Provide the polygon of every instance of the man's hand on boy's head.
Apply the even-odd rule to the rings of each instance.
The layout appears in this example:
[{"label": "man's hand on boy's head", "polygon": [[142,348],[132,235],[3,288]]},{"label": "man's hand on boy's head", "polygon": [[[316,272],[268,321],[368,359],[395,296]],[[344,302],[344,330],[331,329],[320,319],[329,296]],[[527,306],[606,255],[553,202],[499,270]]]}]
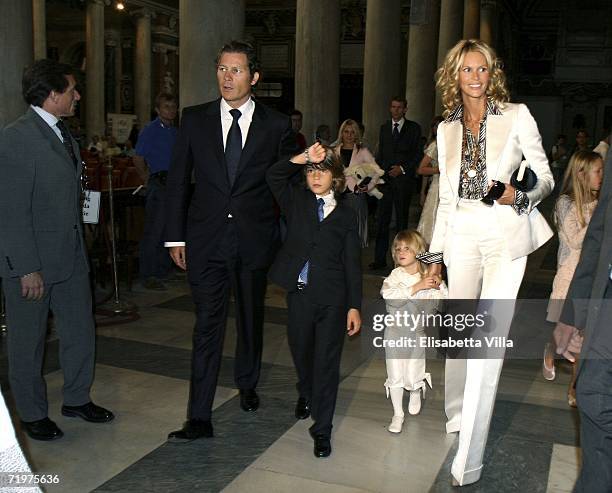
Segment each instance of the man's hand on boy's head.
[{"label": "man's hand on boy's head", "polygon": [[361,327],[361,318],[359,310],[353,308],[349,310],[347,316],[347,332],[349,336],[353,336],[359,332]]}]

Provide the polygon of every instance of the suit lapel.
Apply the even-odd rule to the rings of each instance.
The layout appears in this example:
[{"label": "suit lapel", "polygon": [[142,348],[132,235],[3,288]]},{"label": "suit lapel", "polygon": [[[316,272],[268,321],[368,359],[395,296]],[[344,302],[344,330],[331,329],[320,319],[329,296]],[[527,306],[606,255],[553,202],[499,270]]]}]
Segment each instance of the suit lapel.
[{"label": "suit lapel", "polygon": [[[50,144],[52,148],[58,155],[66,166],[73,172],[75,172],[75,167],[71,159],[59,138],[51,128],[35,111],[30,108],[28,114],[43,136]],[[74,149],[74,142],[72,142],[73,147]],[[74,154],[78,156],[81,154]]]},{"label": "suit lapel", "polygon": [[511,130],[513,121],[508,113],[500,115],[487,115],[486,142],[486,158],[487,178],[490,180],[497,178],[497,172],[504,149],[508,142],[508,138]]},{"label": "suit lapel", "polygon": [[240,175],[244,169],[251,160],[260,142],[264,136],[264,122],[267,117],[265,110],[262,105],[254,101],[255,107],[251,122],[244,147],[242,151],[240,160],[236,174],[234,185],[238,180]]},{"label": "suit lapel", "polygon": [[230,186],[228,177],[223,144],[223,135],[221,122],[220,99],[219,99],[207,107],[204,116],[204,124],[203,135],[209,136],[216,158],[216,163],[222,176],[224,176],[228,187]]},{"label": "suit lapel", "polygon": [[458,196],[459,177],[460,173],[462,140],[463,136],[461,121],[454,121],[447,124],[444,130],[445,134],[446,158],[446,172],[455,196]]}]

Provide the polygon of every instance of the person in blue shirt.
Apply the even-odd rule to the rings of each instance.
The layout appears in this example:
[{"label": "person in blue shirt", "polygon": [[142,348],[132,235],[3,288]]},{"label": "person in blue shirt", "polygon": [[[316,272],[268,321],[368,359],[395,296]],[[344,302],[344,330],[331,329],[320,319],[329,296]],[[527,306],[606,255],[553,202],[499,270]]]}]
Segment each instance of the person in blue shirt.
[{"label": "person in blue shirt", "polygon": [[158,117],[144,127],[138,138],[134,159],[135,166],[140,170],[146,170],[148,176],[145,211],[145,221],[143,234],[140,244],[140,260],[139,267],[140,277],[146,289],[161,290],[167,289],[163,281],[169,274],[172,262],[167,250],[164,246],[163,239],[165,223],[166,179],[171,159],[172,152],[177,135],[177,130],[173,123],[177,115],[177,101],[174,95],[167,93],[161,93],[157,96],[155,107]]}]

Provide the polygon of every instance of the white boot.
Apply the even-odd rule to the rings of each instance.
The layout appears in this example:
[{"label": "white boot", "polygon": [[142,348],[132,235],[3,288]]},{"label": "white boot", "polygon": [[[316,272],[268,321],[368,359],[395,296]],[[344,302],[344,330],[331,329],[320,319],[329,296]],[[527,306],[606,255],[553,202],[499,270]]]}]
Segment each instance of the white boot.
[{"label": "white boot", "polygon": [[390,388],[389,391],[394,411],[394,415],[389,426],[388,427],[388,431],[392,433],[399,433],[402,431],[402,427],[404,419],[404,414],[402,404],[404,389],[403,387],[396,387],[394,388]]},{"label": "white boot", "polygon": [[421,407],[421,389],[417,389],[419,390],[414,390],[410,391],[410,397],[408,409],[410,415],[416,415],[420,413]]},{"label": "white boot", "polygon": [[392,418],[391,422],[388,427],[388,431],[392,433],[401,433],[403,424],[404,420],[404,416],[395,416],[395,414]]}]

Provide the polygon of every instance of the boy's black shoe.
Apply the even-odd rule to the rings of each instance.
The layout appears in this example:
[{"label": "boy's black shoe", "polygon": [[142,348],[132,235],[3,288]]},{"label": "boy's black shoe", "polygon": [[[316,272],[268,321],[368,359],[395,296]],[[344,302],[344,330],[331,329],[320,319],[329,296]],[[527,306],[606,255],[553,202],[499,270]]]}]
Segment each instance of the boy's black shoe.
[{"label": "boy's black shoe", "polygon": [[315,457],[320,458],[325,458],[330,455],[332,450],[331,445],[330,438],[325,435],[314,435],[314,453]]},{"label": "boy's black shoe", "polygon": [[240,389],[239,393],[240,395],[240,407],[246,412],[252,412],[256,411],[259,407],[259,398],[255,390],[256,389]]},{"label": "boy's black shoe", "polygon": [[296,404],[295,411],[295,417],[300,420],[308,418],[310,416],[311,410],[309,401],[303,397],[299,397]]}]

